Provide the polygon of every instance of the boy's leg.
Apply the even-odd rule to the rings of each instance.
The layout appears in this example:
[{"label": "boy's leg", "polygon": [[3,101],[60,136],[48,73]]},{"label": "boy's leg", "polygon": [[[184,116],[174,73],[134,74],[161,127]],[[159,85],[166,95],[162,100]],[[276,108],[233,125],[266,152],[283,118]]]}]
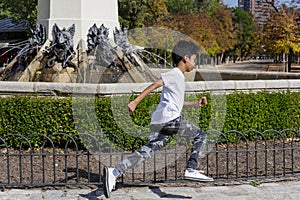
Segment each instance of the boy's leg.
[{"label": "boy's leg", "polygon": [[116,179],[120,176],[125,173],[127,169],[131,169],[139,163],[149,158],[153,155],[155,151],[159,150],[160,148],[164,146],[171,136],[172,135],[166,135],[162,133],[162,127],[158,125],[155,125],[151,126],[151,133],[148,139],[148,140],[147,144],[143,146],[137,151],[132,155],[126,158],[120,163],[115,166],[115,168],[109,168],[105,167],[104,170],[104,179],[103,188],[104,194],[108,199],[109,197],[111,192],[114,188],[116,183]]},{"label": "boy's leg", "polygon": [[203,151],[204,147],[206,143],[207,134],[205,132],[200,129],[198,129],[197,133],[196,131],[196,135],[193,139],[193,143],[191,151],[191,154],[189,159],[187,163],[187,168],[197,169],[199,165],[199,161],[201,154]]},{"label": "boy's leg", "polygon": [[171,135],[166,135],[162,133],[156,132],[151,132],[150,136],[149,136],[147,144],[141,147],[140,149],[130,156],[126,158],[120,163],[115,166],[115,169],[118,171],[119,175],[123,174],[129,169],[131,169],[138,164],[153,156],[154,152],[157,151],[164,146],[165,146]]},{"label": "boy's leg", "polygon": [[195,125],[184,118],[182,114],[181,119],[179,135],[184,137],[193,138],[193,143],[190,157],[188,161],[187,162],[185,174],[185,178],[187,179],[199,181],[213,181],[213,179],[202,174],[197,169],[199,165],[199,162],[200,156],[206,143],[207,133],[203,131]]},{"label": "boy's leg", "polygon": [[189,121],[182,115],[181,118],[180,129],[178,134],[183,137],[186,137],[190,139],[193,139],[193,143],[190,157],[187,163],[187,168],[197,169],[199,165],[199,162],[200,156],[203,150],[204,146],[206,142],[207,134],[195,125]]}]

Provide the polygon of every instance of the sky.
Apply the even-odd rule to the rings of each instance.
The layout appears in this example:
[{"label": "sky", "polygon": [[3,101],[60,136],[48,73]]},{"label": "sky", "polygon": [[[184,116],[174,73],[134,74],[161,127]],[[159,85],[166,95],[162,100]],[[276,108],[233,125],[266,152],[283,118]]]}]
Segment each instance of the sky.
[{"label": "sky", "polygon": [[229,6],[230,7],[236,7],[238,3],[238,0],[223,0],[224,4]]}]

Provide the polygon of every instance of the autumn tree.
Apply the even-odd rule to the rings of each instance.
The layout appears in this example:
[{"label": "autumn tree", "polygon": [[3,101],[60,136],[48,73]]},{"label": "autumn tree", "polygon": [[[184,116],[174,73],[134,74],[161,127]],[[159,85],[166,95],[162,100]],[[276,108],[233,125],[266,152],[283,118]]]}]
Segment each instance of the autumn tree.
[{"label": "autumn tree", "polygon": [[214,15],[212,16],[211,17],[211,26],[214,37],[214,39],[213,43],[215,42],[219,47],[219,51],[215,52],[214,56],[216,56],[216,63],[218,64],[223,60],[225,60],[224,55],[228,50],[233,48],[237,43],[237,30],[233,21],[233,15],[231,11],[227,8],[224,6],[219,6],[216,10]]},{"label": "autumn tree", "polygon": [[291,7],[287,7],[283,5],[278,10],[278,12],[272,12],[264,28],[265,35],[264,40],[267,49],[275,54],[283,54],[286,59],[286,71],[291,71],[291,55],[300,53],[300,36],[299,15],[299,11],[296,9]]},{"label": "autumn tree", "polygon": [[236,44],[236,34],[233,23],[232,18],[232,14],[230,10],[222,4],[218,4],[218,7],[214,8],[214,12],[211,10],[207,10],[207,12],[183,13],[179,12],[169,16],[159,23],[158,26],[165,27],[175,30],[187,35],[192,38],[200,44],[206,51],[209,55],[213,57],[216,62],[217,63],[221,61],[227,49],[231,48],[232,46]]}]

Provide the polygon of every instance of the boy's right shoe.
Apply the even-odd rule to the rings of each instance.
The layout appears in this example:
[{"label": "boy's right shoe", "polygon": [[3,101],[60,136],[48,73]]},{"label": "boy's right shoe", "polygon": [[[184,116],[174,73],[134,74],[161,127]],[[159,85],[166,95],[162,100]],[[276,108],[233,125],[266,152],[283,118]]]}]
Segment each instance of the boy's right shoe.
[{"label": "boy's right shoe", "polygon": [[113,173],[114,168],[112,168],[104,167],[103,172],[104,179],[103,184],[103,191],[106,198],[110,198],[110,195],[113,189],[115,189],[116,181],[116,177]]},{"label": "boy's right shoe", "polygon": [[214,181],[214,179],[210,177],[206,176],[202,174],[203,172],[204,171],[199,171],[194,169],[190,169],[190,168],[185,170],[184,178],[188,180],[190,180],[202,182],[209,182]]}]

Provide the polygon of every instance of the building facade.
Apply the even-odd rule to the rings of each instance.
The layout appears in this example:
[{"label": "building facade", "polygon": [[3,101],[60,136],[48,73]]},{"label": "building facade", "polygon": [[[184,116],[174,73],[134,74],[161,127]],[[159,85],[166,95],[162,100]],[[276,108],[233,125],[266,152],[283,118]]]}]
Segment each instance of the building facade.
[{"label": "building facade", "polygon": [[252,14],[256,22],[259,26],[263,26],[267,20],[269,16],[270,11],[274,9],[272,5],[272,2],[274,5],[274,0],[238,0],[238,6],[242,9]]}]

